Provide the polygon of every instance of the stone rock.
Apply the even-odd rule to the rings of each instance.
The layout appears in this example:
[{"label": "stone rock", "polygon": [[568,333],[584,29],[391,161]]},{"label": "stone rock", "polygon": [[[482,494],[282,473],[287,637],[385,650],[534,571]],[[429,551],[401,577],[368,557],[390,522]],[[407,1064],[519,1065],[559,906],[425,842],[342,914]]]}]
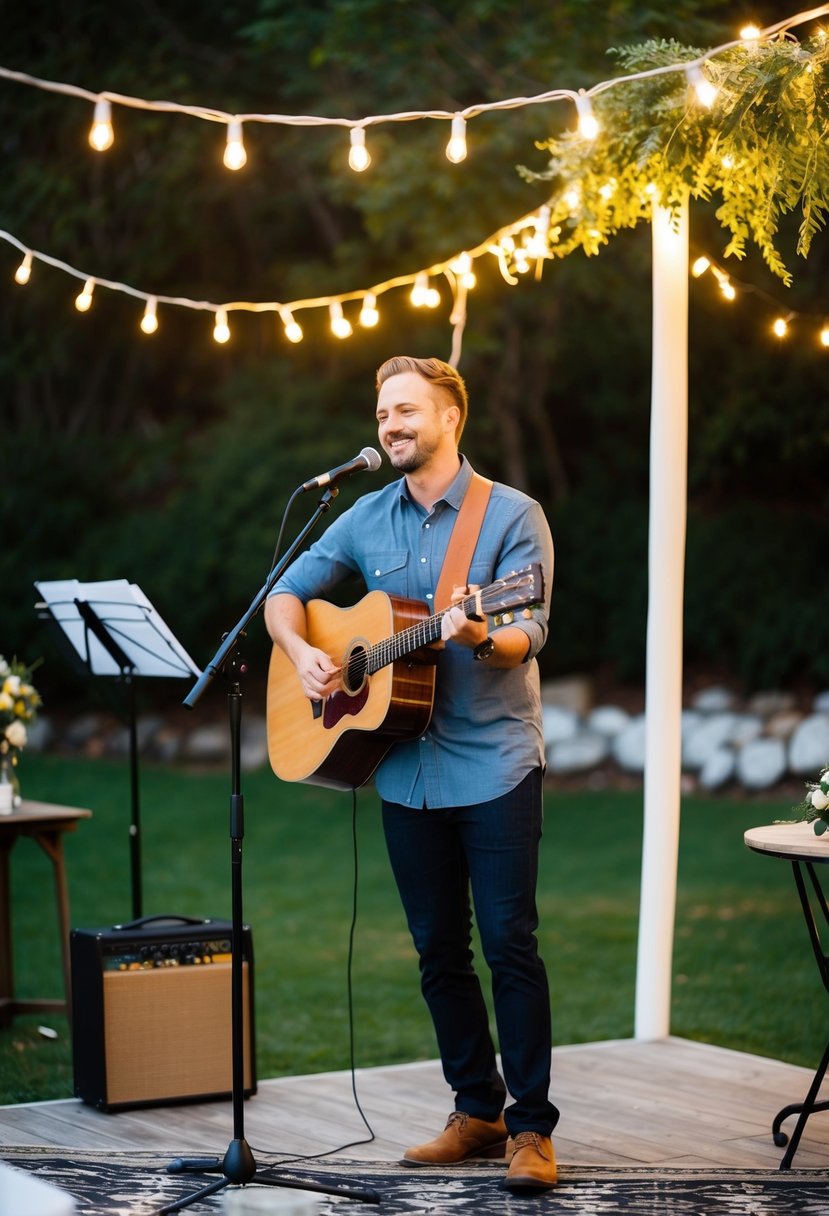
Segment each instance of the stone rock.
[{"label": "stone rock", "polygon": [[640,773],[644,771],[645,761],[645,715],[641,714],[633,717],[625,728],[613,739],[611,747],[613,758],[620,767],[626,771]]},{"label": "stone rock", "polygon": [[704,765],[710,754],[730,740],[738,721],[737,715],[729,712],[719,712],[703,718],[695,730],[690,731],[684,743],[682,759],[683,767],[693,771],[698,770]]},{"label": "stone rock", "polygon": [[258,716],[245,719],[242,724],[240,751],[240,765],[243,771],[253,771],[263,767],[268,761],[267,730],[267,723],[264,717]]},{"label": "stone rock", "polygon": [[64,743],[73,750],[78,750],[82,749],[106,729],[106,724],[102,715],[94,713],[88,713],[74,719],[66,726],[63,736]]},{"label": "stone rock", "polygon": [[593,702],[593,687],[589,677],[575,676],[554,680],[547,680],[541,683],[541,699],[543,705],[561,707],[581,716],[588,712]]},{"label": "stone rock", "polygon": [[53,723],[48,717],[40,715],[34,722],[26,725],[27,737],[26,750],[36,752],[46,751],[52,743],[55,737],[55,729]]},{"label": "stone rock", "polygon": [[228,759],[230,751],[229,727],[225,725],[213,724],[198,727],[188,734],[184,741],[182,752],[184,758],[191,761],[208,762],[215,762]]},{"label": "stone rock", "polygon": [[[155,735],[163,727],[163,719],[158,716],[142,716],[136,720],[136,741],[139,754],[143,754],[147,749]],[[113,732],[107,741],[107,751],[111,754],[118,756],[128,756],[130,752],[130,732],[128,727],[121,727]]]},{"label": "stone rock", "polygon": [[592,710],[588,715],[585,724],[588,730],[609,738],[615,737],[630,723],[630,714],[618,706],[608,705],[603,705]]},{"label": "stone rock", "polygon": [[811,714],[803,719],[790,738],[788,746],[788,767],[792,773],[816,778],[823,767],[829,763],[829,714]]},{"label": "stone rock", "polygon": [[824,713],[829,712],[829,689],[816,694],[812,706],[813,712],[820,713]]},{"label": "stone rock", "polygon": [[691,700],[691,707],[705,714],[720,713],[733,709],[735,703],[735,696],[731,691],[723,686],[710,686],[698,691]]},{"label": "stone rock", "polygon": [[730,738],[730,743],[738,748],[743,746],[762,735],[764,731],[764,722],[762,716],[755,714],[739,714]]},{"label": "stone rock", "polygon": [[772,715],[766,720],[764,732],[767,736],[788,740],[803,719],[803,715],[795,710],[783,710]]},{"label": "stone rock", "polygon": [[736,766],[736,755],[733,747],[722,745],[710,752],[699,770],[698,777],[699,784],[702,788],[711,791],[721,787],[734,778]]},{"label": "stone rock", "polygon": [[766,690],[753,694],[749,699],[747,706],[749,712],[768,718],[780,713],[787,713],[795,709],[796,701],[795,696],[791,693],[777,690]]},{"label": "stone rock", "polygon": [[785,776],[787,760],[785,743],[779,739],[760,737],[749,742],[737,752],[736,765],[737,778],[746,789],[761,790],[768,789],[778,783]]},{"label": "stone rock", "polygon": [[574,710],[554,705],[542,704],[544,742],[546,747],[575,736],[579,729],[580,723],[579,715]]},{"label": "stone rock", "polygon": [[548,770],[559,775],[566,775],[584,772],[597,766],[608,758],[610,751],[610,742],[606,736],[595,731],[583,730],[571,738],[562,740],[547,749]]}]

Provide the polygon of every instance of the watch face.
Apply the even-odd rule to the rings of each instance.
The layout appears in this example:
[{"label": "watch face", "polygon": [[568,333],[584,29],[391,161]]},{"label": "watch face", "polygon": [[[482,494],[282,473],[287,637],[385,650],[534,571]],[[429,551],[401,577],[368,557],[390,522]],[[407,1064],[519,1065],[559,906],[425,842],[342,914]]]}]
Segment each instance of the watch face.
[{"label": "watch face", "polygon": [[487,638],[474,649],[473,654],[474,659],[479,660],[483,660],[489,658],[494,652],[494,643],[491,638]]}]

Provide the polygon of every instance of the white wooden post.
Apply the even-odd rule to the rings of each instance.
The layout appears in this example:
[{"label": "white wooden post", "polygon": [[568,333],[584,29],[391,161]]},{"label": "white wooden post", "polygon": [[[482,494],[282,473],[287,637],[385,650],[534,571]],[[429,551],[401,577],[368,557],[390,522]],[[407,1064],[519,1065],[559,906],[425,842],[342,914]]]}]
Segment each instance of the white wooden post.
[{"label": "white wooden post", "polygon": [[689,213],[687,199],[677,216],[656,204],[652,226],[653,334],[650,454],[649,583],[647,630],[646,725],[643,850],[635,1007],[635,1038],[647,1040],[667,1037],[670,1027],[671,979],[680,817],[683,608],[687,486],[688,241]]}]

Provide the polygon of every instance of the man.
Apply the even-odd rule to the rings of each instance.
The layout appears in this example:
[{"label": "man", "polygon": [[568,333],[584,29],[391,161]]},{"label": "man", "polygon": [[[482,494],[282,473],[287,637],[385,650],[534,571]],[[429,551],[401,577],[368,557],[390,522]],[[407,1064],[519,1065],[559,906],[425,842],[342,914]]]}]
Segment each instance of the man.
[{"label": "man", "polygon": [[[445,1076],[455,1093],[455,1110],[437,1139],[405,1151],[404,1165],[455,1164],[475,1156],[505,1156],[509,1135],[514,1147],[505,1185],[513,1190],[549,1188],[557,1181],[551,1134],[559,1113],[549,1100],[551,1033],[547,977],[537,951],[535,890],[542,817],[543,739],[536,655],[546,639],[553,557],[551,534],[539,505],[519,492],[496,483],[492,489],[465,586],[457,589],[441,623],[444,648],[437,655],[435,710],[423,736],[395,744],[375,773],[391,863],[420,962],[422,990],[433,1020]],[[439,360],[399,356],[386,361],[377,372],[379,441],[402,479],[357,500],[282,577],[265,609],[270,635],[293,662],[306,695],[317,702],[341,688],[341,669],[335,658],[306,641],[304,605],[356,571],[370,588],[424,601],[432,607],[447,543],[473,471],[457,449],[468,411],[465,384],[455,369]],[[534,561],[542,564],[547,601],[492,629],[490,620],[469,619],[454,601]],[[505,1084],[499,1073],[480,984],[472,965],[470,888],[484,955],[489,966]],[[513,1101],[504,1111],[507,1088]]]}]

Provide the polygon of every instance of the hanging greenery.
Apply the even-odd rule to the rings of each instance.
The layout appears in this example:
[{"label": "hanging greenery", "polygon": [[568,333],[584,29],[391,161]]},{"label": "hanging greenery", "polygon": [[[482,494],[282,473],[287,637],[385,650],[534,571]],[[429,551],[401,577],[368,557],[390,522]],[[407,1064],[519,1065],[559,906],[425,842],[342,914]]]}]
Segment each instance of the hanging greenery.
[{"label": "hanging greenery", "polygon": [[519,169],[526,180],[554,180],[548,236],[551,256],[563,257],[577,249],[595,255],[614,233],[650,219],[654,201],[673,209],[688,197],[721,199],[716,215],[730,237],[723,254],[742,258],[752,240],[773,272],[788,285],[792,277],[775,243],[783,214],[801,210],[797,252],[805,257],[829,207],[829,83],[826,76],[829,40],[822,32],[801,44],[789,34],[767,43],[745,42],[706,60],[704,52],[666,39],[611,50],[625,72],[639,72],[688,61],[688,74],[672,72],[626,82],[592,98],[599,131],[591,141],[576,130],[538,145],[552,154],[545,173]]}]

